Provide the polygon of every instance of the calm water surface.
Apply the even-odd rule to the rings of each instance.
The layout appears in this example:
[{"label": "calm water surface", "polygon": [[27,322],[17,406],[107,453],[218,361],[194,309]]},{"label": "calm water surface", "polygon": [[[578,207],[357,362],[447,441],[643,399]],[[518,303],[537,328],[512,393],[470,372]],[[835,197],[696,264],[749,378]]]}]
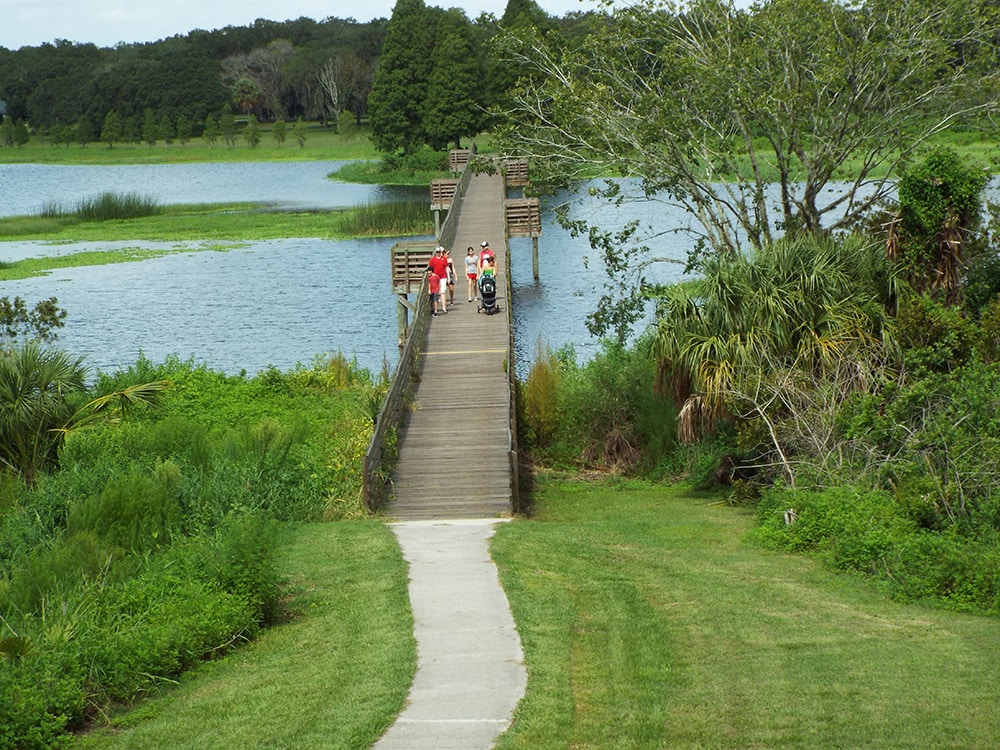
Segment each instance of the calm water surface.
[{"label": "calm water surface", "polygon": [[[225,252],[193,251],[140,262],[59,270],[45,277],[1,284],[0,295],[20,296],[29,301],[55,296],[70,315],[58,343],[72,352],[85,355],[90,366],[106,371],[131,365],[141,352],[157,363],[173,353],[230,373],[255,373],[270,366],[286,369],[310,362],[314,356],[340,351],[376,373],[386,360],[393,367],[397,358],[395,298],[389,281],[388,252],[395,239],[328,241],[313,238],[256,242]],[[106,192],[137,192],[163,203],[250,201],[292,208],[329,208],[413,197],[428,197],[426,188],[400,189],[339,183],[326,178],[343,162],[312,162],[115,166],[0,165],[0,215],[28,215],[53,202],[72,207],[78,200]],[[599,349],[584,323],[602,294],[606,276],[584,237],[571,237],[546,209],[540,241],[540,280],[532,279],[530,239],[511,239],[517,373],[524,376],[539,342],[555,349],[572,343],[583,362]],[[84,249],[113,247],[116,243],[75,243],[68,245],[0,242],[0,259],[76,252]],[[654,231],[678,227],[684,215],[661,206],[647,204],[626,209]],[[667,234],[657,240],[657,254],[683,260],[688,244],[682,235]],[[608,224],[618,218],[616,210],[596,202],[582,207],[590,219]],[[680,266],[663,264],[659,281],[679,277]],[[556,204],[574,196],[565,194],[552,200]]]},{"label": "calm water surface", "polygon": [[152,198],[162,204],[233,202],[252,202],[297,209],[349,207],[365,203],[428,195],[428,189],[404,188],[350,184],[327,179],[328,175],[343,166],[344,161],[314,161],[310,162],[242,162],[236,163],[97,166],[81,165],[0,164],[0,216],[33,215],[52,203],[68,209],[74,208],[80,200],[95,197],[104,193],[135,193]]}]

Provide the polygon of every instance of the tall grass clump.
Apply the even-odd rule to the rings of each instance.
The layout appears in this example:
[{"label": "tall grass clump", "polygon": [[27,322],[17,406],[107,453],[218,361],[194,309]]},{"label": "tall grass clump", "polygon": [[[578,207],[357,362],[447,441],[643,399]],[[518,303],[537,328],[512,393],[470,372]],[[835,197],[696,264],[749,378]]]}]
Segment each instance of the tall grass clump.
[{"label": "tall grass clump", "polygon": [[418,201],[397,201],[392,202],[368,204],[355,207],[352,211],[341,214],[340,230],[343,235],[360,237],[369,236],[404,235],[425,232],[431,228],[427,203]]},{"label": "tall grass clump", "polygon": [[642,341],[631,347],[613,341],[604,341],[600,353],[583,365],[577,364],[572,347],[553,353],[541,348],[525,382],[519,385],[519,423],[522,433],[519,437],[536,462],[559,467],[577,467],[634,472],[650,471],[658,466],[673,446],[676,421],[674,407],[654,393],[654,366]]},{"label": "tall grass clump", "polygon": [[106,192],[97,196],[80,199],[73,209],[67,209],[55,202],[47,202],[40,211],[41,218],[57,219],[74,218],[81,221],[92,222],[141,218],[162,214],[162,208],[153,198],[135,193],[124,193]]}]

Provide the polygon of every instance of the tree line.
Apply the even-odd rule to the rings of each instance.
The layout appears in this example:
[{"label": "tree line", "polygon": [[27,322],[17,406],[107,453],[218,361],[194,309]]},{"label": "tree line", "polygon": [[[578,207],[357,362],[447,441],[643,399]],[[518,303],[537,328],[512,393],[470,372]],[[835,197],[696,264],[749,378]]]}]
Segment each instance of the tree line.
[{"label": "tree line", "polygon": [[4,146],[21,146],[33,135],[58,143],[105,141],[143,142],[195,138],[230,116],[254,117],[258,121],[312,120],[336,128],[341,117],[352,117],[357,124],[371,115],[377,146],[388,153],[427,144],[439,150],[488,126],[487,109],[500,103],[515,78],[513,70],[501,62],[494,41],[501,30],[530,26],[545,34],[578,34],[593,14],[573,13],[560,20],[549,16],[532,0],[510,0],[500,20],[487,13],[471,21],[460,9],[443,10],[416,0],[399,0],[391,18],[364,22],[330,17],[319,22],[305,17],[281,22],[260,19],[250,26],[194,31],[149,43],[121,44],[109,49],[65,40],[12,50],[0,47],[0,100],[6,107],[2,133]]}]

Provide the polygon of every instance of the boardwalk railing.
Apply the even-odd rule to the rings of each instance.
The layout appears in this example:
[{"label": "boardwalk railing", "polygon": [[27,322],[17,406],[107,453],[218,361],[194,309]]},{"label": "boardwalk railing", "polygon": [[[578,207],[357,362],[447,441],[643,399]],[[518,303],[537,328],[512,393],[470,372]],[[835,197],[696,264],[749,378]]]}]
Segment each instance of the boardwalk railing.
[{"label": "boardwalk railing", "polygon": [[[406,250],[414,244],[425,246],[430,243],[399,243],[392,253],[394,285],[398,271],[406,276],[406,293],[417,293],[412,322],[407,326],[404,339],[401,343],[400,359],[374,426],[372,437],[363,460],[363,502],[369,511],[379,511],[392,497],[390,479],[396,455],[396,442],[399,426],[412,399],[420,355],[430,314],[429,295],[423,293],[423,271],[427,261],[417,261],[414,269],[414,256]],[[451,206],[438,238],[438,243],[449,247],[454,239],[459,211],[472,174],[470,170],[464,170],[451,199]]]},{"label": "boardwalk railing", "polygon": [[[511,483],[510,487],[512,510],[516,513],[522,512],[519,493],[519,456],[517,438],[516,399],[516,380],[515,363],[508,358],[507,367],[508,393],[509,400],[508,445],[508,454]],[[506,307],[508,331],[508,347],[509,357],[513,358],[515,350],[514,345],[514,329],[512,295],[510,253],[505,253],[506,263],[505,271],[508,300]]]},{"label": "boardwalk railing", "polygon": [[401,352],[400,359],[375,423],[371,440],[363,460],[363,502],[369,511],[379,511],[392,497],[390,479],[396,455],[396,443],[399,425],[412,400],[414,379],[417,375],[420,353],[430,314],[429,294],[417,294],[414,316]]}]

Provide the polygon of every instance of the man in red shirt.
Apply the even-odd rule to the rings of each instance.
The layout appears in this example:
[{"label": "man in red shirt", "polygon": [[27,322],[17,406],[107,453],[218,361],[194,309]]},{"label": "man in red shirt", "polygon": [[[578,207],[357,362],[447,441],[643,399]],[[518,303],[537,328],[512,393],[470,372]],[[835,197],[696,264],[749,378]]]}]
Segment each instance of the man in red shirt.
[{"label": "man in red shirt", "polygon": [[483,266],[488,258],[493,258],[495,262],[495,256],[487,241],[481,242],[481,250],[479,254],[478,273],[482,276]]},{"label": "man in red shirt", "polygon": [[[443,252],[444,248],[441,246],[437,246],[428,262],[428,267],[438,278],[439,284],[443,279],[446,283],[448,270],[448,259],[444,257]],[[447,313],[447,308],[445,300],[446,294],[439,294],[438,300],[440,313]]]}]

